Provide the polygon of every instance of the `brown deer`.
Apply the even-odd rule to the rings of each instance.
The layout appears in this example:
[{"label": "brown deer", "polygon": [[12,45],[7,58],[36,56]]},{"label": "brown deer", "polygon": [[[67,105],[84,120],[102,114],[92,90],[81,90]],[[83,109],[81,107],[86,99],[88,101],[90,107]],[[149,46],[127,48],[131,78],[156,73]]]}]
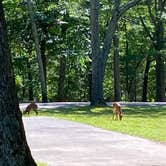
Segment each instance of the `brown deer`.
[{"label": "brown deer", "polygon": [[122,120],[123,114],[121,109],[121,105],[119,103],[115,102],[114,104],[113,102],[113,120],[119,120],[117,119]]},{"label": "brown deer", "polygon": [[30,111],[33,110],[36,114],[37,116],[38,114],[38,110],[37,112],[38,107],[36,103],[35,102],[31,102],[26,108],[24,112],[22,113],[25,114],[27,113],[30,114]]}]

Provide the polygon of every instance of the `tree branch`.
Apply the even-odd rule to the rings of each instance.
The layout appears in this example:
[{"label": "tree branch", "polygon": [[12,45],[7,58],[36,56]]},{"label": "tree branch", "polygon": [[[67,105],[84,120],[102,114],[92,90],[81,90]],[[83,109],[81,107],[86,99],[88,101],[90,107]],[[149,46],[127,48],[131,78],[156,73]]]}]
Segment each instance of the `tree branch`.
[{"label": "tree branch", "polygon": [[149,37],[152,41],[154,40],[151,34],[150,33],[149,29],[147,27],[144,22],[143,18],[141,16],[140,18],[141,22],[145,30],[145,31]]},{"label": "tree branch", "polygon": [[140,2],[142,0],[133,0],[131,1],[126,4],[122,6],[121,7],[119,11],[119,17],[120,17],[128,10]]},{"label": "tree branch", "polygon": [[165,5],[165,0],[160,0],[159,3],[159,9],[161,14],[160,15],[161,17],[164,11]]},{"label": "tree branch", "polygon": [[117,0],[117,4],[116,2],[112,11],[112,16],[111,20],[109,20],[107,28],[105,34],[104,40],[103,42],[102,55],[105,61],[106,61],[108,55],[112,45],[112,40],[115,32],[117,28],[119,16],[119,12],[120,0]]},{"label": "tree branch", "polygon": [[156,20],[152,12],[151,7],[151,0],[146,0],[147,5],[149,14],[152,22],[156,27]]},{"label": "tree branch", "polygon": [[162,5],[164,11],[165,3],[166,5],[166,0],[163,0]]}]

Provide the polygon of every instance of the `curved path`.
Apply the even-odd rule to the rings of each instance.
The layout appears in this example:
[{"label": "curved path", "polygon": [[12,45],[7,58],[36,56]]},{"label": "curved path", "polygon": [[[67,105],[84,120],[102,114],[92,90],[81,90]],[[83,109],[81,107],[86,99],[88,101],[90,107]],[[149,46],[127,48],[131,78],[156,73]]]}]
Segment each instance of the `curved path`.
[{"label": "curved path", "polygon": [[166,166],[166,145],[140,138],[109,131],[83,124],[66,120],[61,120],[53,118],[43,117],[24,117],[23,119],[27,137],[28,143],[31,149],[33,155],[36,160],[46,162],[50,166]]},{"label": "curved path", "polygon": [[[47,103],[37,103],[40,109],[52,109],[61,107],[65,108],[69,108],[79,106],[86,106],[90,105],[90,102],[49,102]],[[123,106],[166,106],[166,102],[118,102]],[[25,109],[25,107],[30,103],[20,103],[20,107],[21,109]],[[108,107],[109,106],[112,106],[113,102],[107,102]]]}]

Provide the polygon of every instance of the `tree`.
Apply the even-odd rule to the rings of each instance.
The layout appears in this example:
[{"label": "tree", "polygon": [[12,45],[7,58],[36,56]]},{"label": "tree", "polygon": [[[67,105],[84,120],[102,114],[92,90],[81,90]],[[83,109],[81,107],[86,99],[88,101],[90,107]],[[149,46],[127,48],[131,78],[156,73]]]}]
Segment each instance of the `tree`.
[{"label": "tree", "polygon": [[156,59],[156,100],[159,101],[165,101],[165,84],[164,59],[165,59],[164,56],[163,52],[162,52],[164,48],[164,23],[163,16],[165,8],[165,4],[166,2],[165,0],[155,1],[154,2],[151,0],[146,0],[146,2],[148,9],[149,14],[152,25],[153,23],[154,28],[154,32],[152,34],[145,25],[146,24],[143,24],[147,33],[152,41],[157,53],[156,57],[155,61]]},{"label": "tree", "polygon": [[146,65],[144,73],[143,82],[143,89],[142,100],[143,102],[147,102],[147,96],[148,84],[148,80],[149,74],[150,66],[153,60],[152,59],[149,55],[148,55],[146,59]]},{"label": "tree", "polygon": [[29,101],[33,101],[34,99],[33,89],[32,76],[31,67],[31,63],[27,58],[27,63],[28,77],[28,87],[29,97]]},{"label": "tree", "polygon": [[[103,95],[103,84],[105,68],[108,57],[108,55],[112,46],[112,41],[115,33],[117,29],[118,23],[119,20],[124,13],[132,7],[136,5],[140,0],[133,0],[124,5],[121,5],[121,1],[119,0],[115,0],[113,8],[111,12],[111,18],[112,19],[108,20],[107,26],[105,29],[105,36],[101,44],[100,45],[99,28],[99,4],[99,0],[92,0],[91,3],[91,33],[92,39],[91,37],[92,53],[92,82],[91,97],[92,97],[91,101],[91,105],[99,105],[104,104]],[[113,1],[109,1],[110,3]],[[101,46],[102,43],[102,48]]]},{"label": "tree", "polygon": [[103,72],[101,72],[101,71],[103,67],[102,58],[100,54],[100,47],[99,30],[99,0],[92,0],[91,3],[91,40],[92,54],[91,59],[92,57],[92,77],[91,84],[92,82],[91,91],[91,105],[95,105],[102,104],[104,103],[103,98],[103,88],[102,84],[103,80],[103,75],[102,77]]},{"label": "tree", "polygon": [[38,59],[39,69],[39,74],[41,83],[42,95],[42,102],[47,102],[47,92],[46,77],[46,69],[44,72],[42,57],[40,48],[40,44],[39,42],[37,29],[36,24],[34,19],[34,15],[33,11],[32,4],[31,0],[26,1],[28,2],[28,6],[29,12],[30,17],[32,26],[32,31],[34,36],[35,44],[36,51]]},{"label": "tree", "polygon": [[6,165],[11,166],[15,165],[26,166],[36,166],[36,164],[33,159],[31,155],[31,153],[27,143],[25,133],[21,116],[21,113],[19,109],[19,105],[16,92],[14,76],[13,69],[11,62],[10,50],[9,49],[7,35],[6,25],[3,8],[2,1],[0,1],[0,56],[0,109],[0,157],[1,157],[0,161],[0,165]]},{"label": "tree", "polygon": [[113,39],[114,49],[114,100],[116,101],[120,101],[121,99],[121,95],[120,80],[120,73],[119,58],[119,39],[118,32],[116,32]]}]

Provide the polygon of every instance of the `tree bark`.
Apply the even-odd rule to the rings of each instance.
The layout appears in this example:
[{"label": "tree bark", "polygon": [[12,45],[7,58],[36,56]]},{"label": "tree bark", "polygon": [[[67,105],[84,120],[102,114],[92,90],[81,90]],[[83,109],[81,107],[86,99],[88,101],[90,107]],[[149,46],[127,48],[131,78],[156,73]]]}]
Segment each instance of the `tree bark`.
[{"label": "tree bark", "polygon": [[[90,60],[87,66],[87,72],[88,74],[87,75],[88,79],[87,77],[88,81],[88,97],[89,101],[92,101],[92,96],[91,98],[92,92],[92,64]],[[90,58],[91,60],[91,57]]]},{"label": "tree bark", "polygon": [[37,166],[33,159],[31,155],[31,153],[27,143],[23,124],[20,110],[19,109],[19,104],[16,92],[16,88],[15,83],[13,69],[11,62],[11,58],[7,37],[7,33],[5,20],[3,8],[2,1],[0,1],[0,54],[0,107],[0,165],[3,166]]},{"label": "tree bark", "polygon": [[164,70],[164,58],[162,54],[158,54],[156,58],[156,99],[157,101],[161,101],[161,102],[165,101],[165,78],[163,77],[165,77],[164,73],[165,75]]},{"label": "tree bark", "polygon": [[32,75],[31,70],[31,61],[30,63],[28,59],[27,58],[27,63],[28,77],[28,87],[29,97],[29,101],[33,101],[34,100],[33,87]]},{"label": "tree bark", "polygon": [[143,86],[142,103],[143,102],[147,102],[147,97],[148,83],[148,78],[149,72],[151,61],[149,58],[150,57],[147,57],[145,71],[144,71]]},{"label": "tree bark", "polygon": [[66,58],[63,54],[61,58],[60,56],[60,62],[59,73],[58,88],[58,101],[64,101],[65,99],[64,87],[65,83],[66,69]]},{"label": "tree bark", "polygon": [[46,51],[46,40],[44,39],[42,40],[41,41],[40,48],[41,52],[41,56],[43,67],[44,75],[45,79],[45,83],[47,86],[47,58],[45,53]]},{"label": "tree bark", "polygon": [[100,105],[104,103],[103,98],[103,88],[102,84],[103,80],[103,71],[102,73],[103,64],[102,59],[100,53],[100,45],[99,28],[99,0],[92,0],[91,3],[91,38],[92,56],[92,77],[91,94],[91,105]]},{"label": "tree bark", "polygon": [[164,28],[163,23],[159,21],[156,26],[156,46],[155,46],[157,51],[156,62],[156,99],[157,101],[161,101],[161,102],[165,101],[165,78],[164,61],[165,59],[163,54],[162,51],[164,47],[163,40],[164,42]]}]

